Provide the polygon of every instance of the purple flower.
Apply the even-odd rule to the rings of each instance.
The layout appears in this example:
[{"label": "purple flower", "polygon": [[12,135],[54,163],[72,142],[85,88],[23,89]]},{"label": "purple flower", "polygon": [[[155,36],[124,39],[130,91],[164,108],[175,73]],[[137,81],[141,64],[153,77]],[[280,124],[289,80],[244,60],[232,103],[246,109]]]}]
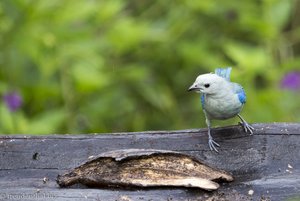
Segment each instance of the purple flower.
[{"label": "purple flower", "polygon": [[22,98],[19,93],[15,92],[9,92],[3,96],[4,101],[6,104],[8,108],[11,112],[13,112],[20,108],[22,104]]},{"label": "purple flower", "polygon": [[292,90],[300,90],[300,71],[293,71],[291,72],[290,72],[285,75],[281,81],[281,87],[284,88]]}]

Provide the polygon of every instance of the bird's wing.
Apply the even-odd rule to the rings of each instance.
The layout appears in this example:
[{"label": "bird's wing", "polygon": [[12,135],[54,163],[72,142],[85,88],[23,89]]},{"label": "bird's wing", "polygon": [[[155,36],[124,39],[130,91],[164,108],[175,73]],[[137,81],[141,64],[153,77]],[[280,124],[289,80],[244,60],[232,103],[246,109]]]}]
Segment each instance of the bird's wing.
[{"label": "bird's wing", "polygon": [[205,100],[204,94],[201,94],[201,102],[202,108],[204,108]]},{"label": "bird's wing", "polygon": [[215,69],[215,74],[227,80],[228,81],[230,81],[230,77],[231,69],[233,68],[229,67],[226,67],[228,68],[219,68]]},{"label": "bird's wing", "polygon": [[234,93],[238,95],[239,101],[243,104],[247,103],[246,102],[246,96],[245,92],[243,88],[240,84],[235,83],[231,83],[231,86]]}]

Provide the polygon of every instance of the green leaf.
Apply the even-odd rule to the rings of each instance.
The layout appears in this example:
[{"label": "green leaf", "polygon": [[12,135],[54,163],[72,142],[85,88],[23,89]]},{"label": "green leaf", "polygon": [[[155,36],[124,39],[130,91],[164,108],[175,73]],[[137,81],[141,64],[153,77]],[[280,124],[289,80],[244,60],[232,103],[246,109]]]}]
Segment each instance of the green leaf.
[{"label": "green leaf", "polygon": [[267,48],[256,46],[239,43],[229,43],[224,46],[225,53],[231,58],[231,59],[237,63],[237,66],[240,66],[250,68],[257,71],[258,70],[271,64],[271,59],[269,54],[266,49]]},{"label": "green leaf", "polygon": [[125,18],[122,18],[115,23],[111,29],[108,34],[108,38],[114,47],[115,48],[121,52],[131,50],[129,49],[137,48],[143,40],[146,35],[147,35],[148,29],[146,24],[138,22],[135,20],[129,17]]},{"label": "green leaf", "polygon": [[59,128],[63,126],[66,122],[65,123],[66,117],[66,112],[63,110],[65,109],[53,109],[44,112],[37,116],[32,119],[31,120],[28,127],[28,131],[27,132],[31,134],[52,134],[56,133]]},{"label": "green leaf", "polygon": [[87,62],[78,62],[72,69],[72,75],[75,81],[78,90],[82,92],[89,92],[93,91],[98,90],[107,86],[109,82],[109,75],[104,73],[105,72],[101,72],[101,68],[98,66],[93,66]]},{"label": "green leaf", "polygon": [[290,19],[291,14],[292,2],[294,1],[288,0],[270,0],[269,3],[267,13],[267,18],[270,23],[279,31],[287,24],[289,17]]}]

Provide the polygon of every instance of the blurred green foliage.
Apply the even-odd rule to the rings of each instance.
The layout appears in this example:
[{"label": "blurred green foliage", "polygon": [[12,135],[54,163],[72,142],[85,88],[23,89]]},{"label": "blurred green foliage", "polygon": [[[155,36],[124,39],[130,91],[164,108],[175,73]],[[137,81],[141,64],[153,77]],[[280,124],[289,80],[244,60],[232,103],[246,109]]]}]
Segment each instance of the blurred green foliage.
[{"label": "blurred green foliage", "polygon": [[[198,74],[212,72],[216,67],[233,66],[232,80],[243,85],[247,93],[247,102],[242,114],[249,122],[300,121],[300,101],[299,91],[281,90],[280,81],[286,72],[300,69],[300,5],[298,1],[286,0],[203,1],[185,0],[142,1],[138,0],[125,1],[119,0],[0,0],[0,96],[12,90],[19,92],[23,98],[23,105],[17,112],[10,112],[3,101],[0,101],[0,133],[28,133],[33,134],[102,132],[183,129],[195,127],[205,127],[204,115],[201,110],[199,94],[187,93],[187,88],[193,83]],[[215,125],[235,124],[238,120],[233,119],[225,122],[215,122]]]}]

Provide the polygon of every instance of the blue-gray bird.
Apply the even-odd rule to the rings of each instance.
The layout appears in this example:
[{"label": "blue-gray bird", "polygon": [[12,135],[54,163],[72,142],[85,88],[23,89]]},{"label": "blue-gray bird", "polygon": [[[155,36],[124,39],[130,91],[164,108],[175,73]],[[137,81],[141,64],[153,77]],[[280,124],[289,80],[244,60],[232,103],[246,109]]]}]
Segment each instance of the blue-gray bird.
[{"label": "blue-gray bird", "polygon": [[218,147],[221,145],[214,141],[211,135],[211,119],[225,120],[237,116],[241,119],[241,124],[246,132],[250,132],[251,136],[253,134],[254,128],[245,121],[239,113],[242,111],[243,106],[246,102],[246,95],[244,90],[241,85],[236,83],[230,82],[231,67],[226,68],[217,68],[214,73],[203,74],[198,76],[192,86],[187,90],[191,91],[195,91],[201,94],[201,102],[202,106],[205,116],[208,129],[208,140],[209,148],[214,151],[218,152],[216,146]]}]

